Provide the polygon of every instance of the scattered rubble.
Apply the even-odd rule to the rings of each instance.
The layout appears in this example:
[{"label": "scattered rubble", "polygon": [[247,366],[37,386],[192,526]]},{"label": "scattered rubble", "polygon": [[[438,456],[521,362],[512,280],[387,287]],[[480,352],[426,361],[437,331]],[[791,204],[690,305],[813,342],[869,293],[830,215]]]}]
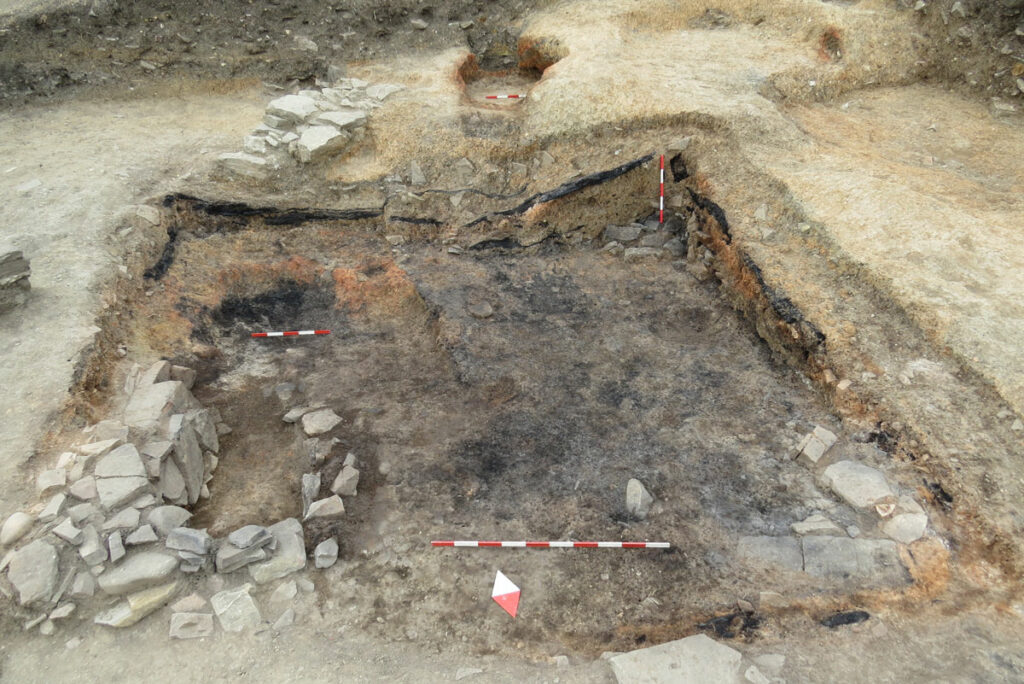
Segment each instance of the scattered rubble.
[{"label": "scattered rubble", "polygon": [[[223,153],[218,159],[221,168],[230,174],[257,179],[266,179],[272,171],[282,167],[290,157],[302,164],[314,163],[341,152],[364,137],[371,111],[381,106],[384,100],[403,87],[392,84],[369,84],[358,79],[339,78],[330,86],[319,90],[309,89],[276,98],[268,104],[262,124],[243,140],[243,152]],[[426,183],[421,171],[412,184]]]}]

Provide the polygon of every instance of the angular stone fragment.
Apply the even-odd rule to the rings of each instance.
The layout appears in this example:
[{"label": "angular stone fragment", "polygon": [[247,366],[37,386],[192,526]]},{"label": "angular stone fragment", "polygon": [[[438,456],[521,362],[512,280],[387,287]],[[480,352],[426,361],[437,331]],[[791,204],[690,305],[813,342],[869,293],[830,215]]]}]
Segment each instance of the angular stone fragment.
[{"label": "angular stone fragment", "polygon": [[152,432],[165,425],[172,414],[180,413],[191,408],[197,403],[180,381],[168,381],[146,386],[136,387],[125,409],[125,425],[144,433]]},{"label": "angular stone fragment", "polygon": [[188,504],[188,494],[186,488],[185,481],[178,467],[173,459],[167,459],[162,463],[159,485],[159,492],[162,498],[172,504]]},{"label": "angular stone fragment", "polygon": [[94,470],[94,474],[97,478],[116,477],[146,477],[147,473],[136,447],[129,443],[118,447],[99,459]]},{"label": "angular stone fragment", "polygon": [[248,569],[252,578],[256,583],[261,584],[283,577],[305,567],[306,563],[306,554],[302,527],[298,520],[290,518],[270,526],[269,530],[276,540],[276,548],[273,557],[265,561],[248,565]]},{"label": "angular stone fragment", "polygon": [[643,230],[643,226],[635,223],[624,226],[607,225],[604,231],[604,237],[606,241],[615,241],[621,243],[631,242],[639,238]]},{"label": "angular stone fragment", "polygon": [[117,439],[124,441],[128,441],[128,426],[120,421],[104,420],[106,421],[100,421],[87,430],[94,441],[100,441],[106,439]]},{"label": "angular stone fragment", "polygon": [[204,638],[212,635],[214,630],[213,615],[206,613],[179,613],[171,615],[169,635],[171,638],[182,639]]},{"label": "angular stone fragment", "polygon": [[72,484],[68,490],[71,495],[80,500],[85,501],[96,498],[98,494],[96,484],[96,479],[92,476],[85,476]]},{"label": "angular stone fragment", "polygon": [[267,178],[270,166],[265,158],[246,152],[233,152],[231,153],[224,153],[218,156],[218,165],[227,172],[241,176],[258,179]]},{"label": "angular stone fragment", "polygon": [[129,595],[126,600],[121,602],[114,607],[97,615],[94,619],[94,623],[106,626],[121,628],[127,627],[135,624],[167,603],[173,596],[177,588],[177,583],[171,583],[136,592]]},{"label": "angular stone fragment", "polygon": [[147,521],[155,530],[160,536],[166,536],[172,529],[183,526],[186,521],[193,515],[185,509],[177,506],[160,506],[151,510],[147,517]]},{"label": "angular stone fragment", "polygon": [[630,515],[642,520],[646,518],[654,501],[653,497],[639,480],[632,478],[627,482],[626,491],[626,508]]},{"label": "angular stone fragment", "polygon": [[888,537],[904,544],[910,544],[919,539],[924,535],[928,522],[928,517],[920,505],[909,496],[904,496],[899,499],[896,513],[882,523],[882,530]]},{"label": "angular stone fragment", "polygon": [[303,507],[303,515],[305,516],[308,511],[310,506],[319,494],[321,483],[321,477],[319,472],[315,473],[309,473],[303,474],[301,482],[301,491]]},{"label": "angular stone fragment", "polygon": [[290,410],[283,416],[282,420],[287,423],[296,423],[303,415],[317,409],[314,407],[304,406],[306,407],[297,407]]},{"label": "angular stone fragment", "polygon": [[204,449],[214,452],[215,454],[219,452],[219,443],[216,426],[216,422],[213,418],[212,412],[207,409],[195,409],[185,413],[185,420],[190,423],[198,439],[200,446]]},{"label": "angular stone fragment", "polygon": [[75,576],[70,592],[70,597],[80,599],[92,597],[95,592],[95,581],[93,577],[89,572],[79,571]]},{"label": "angular stone fragment", "polygon": [[338,495],[330,497],[313,502],[309,507],[304,519],[339,517],[343,515],[345,511],[342,499]]},{"label": "angular stone fragment", "polygon": [[820,426],[815,426],[814,430],[806,435],[798,447],[798,460],[807,467],[812,468],[819,462],[822,457],[834,444],[837,440],[836,435],[827,429]]},{"label": "angular stone fragment", "polygon": [[[193,504],[198,501],[201,489],[204,483],[205,466],[198,438],[192,426],[186,422],[182,422],[174,439],[173,459],[184,480],[186,491],[188,495],[188,503]],[[180,417],[176,416],[172,419],[172,423]]]},{"label": "angular stone fragment", "polygon": [[120,531],[115,531],[108,537],[107,544],[109,552],[109,558],[111,563],[116,563],[124,557],[126,553],[124,545]]},{"label": "angular stone fragment", "polygon": [[108,531],[124,529],[131,530],[135,529],[139,525],[141,514],[136,508],[125,508],[102,524],[102,531]]},{"label": "angular stone fragment", "polygon": [[105,454],[122,442],[121,438],[111,438],[77,447],[80,453],[86,456],[90,456],[94,457],[101,456]]},{"label": "angular stone fragment", "polygon": [[367,87],[366,92],[367,96],[382,101],[392,94],[403,89],[403,86],[392,84],[375,84]]},{"label": "angular stone fragment", "polygon": [[163,553],[144,551],[130,556],[118,567],[109,569],[99,576],[97,581],[101,589],[107,594],[118,595],[134,592],[160,583],[172,574],[178,563],[174,557]]},{"label": "angular stone fragment", "polygon": [[230,543],[223,543],[217,551],[215,562],[217,573],[228,573],[239,569],[251,563],[265,560],[268,556],[268,552],[261,547],[252,547],[244,549],[237,547]]},{"label": "angular stone fragment", "polygon": [[85,563],[89,566],[96,566],[104,562],[107,558],[107,549],[103,544],[97,529],[92,525],[87,525],[82,530],[84,539],[78,548],[79,554]]},{"label": "angular stone fragment", "polygon": [[253,629],[259,626],[262,620],[257,607],[249,593],[252,585],[246,584],[238,588],[219,592],[211,597],[211,604],[223,629],[228,632],[241,632],[247,629]]},{"label": "angular stone fragment", "polygon": [[84,540],[84,533],[81,529],[77,528],[69,518],[63,521],[52,530],[53,534],[70,544],[77,546],[81,544]]},{"label": "angular stone fragment", "polygon": [[4,546],[8,546],[14,543],[30,530],[34,522],[32,516],[20,511],[14,513],[6,519],[0,531],[0,545]]},{"label": "angular stone fragment", "polygon": [[341,496],[355,496],[357,493],[357,488],[360,474],[359,470],[351,466],[343,466],[331,487],[332,492]]},{"label": "angular stone fragment", "polygon": [[777,565],[789,570],[794,570],[798,571],[803,569],[803,560],[800,543],[798,539],[791,537],[757,536],[745,536],[740,539],[737,551],[741,556],[758,561],[766,565]]},{"label": "angular stone fragment", "polygon": [[147,524],[140,527],[125,538],[125,543],[130,546],[139,545],[155,542],[158,540],[158,536],[151,525]]},{"label": "angular stone fragment", "polygon": [[729,682],[739,682],[742,654],[701,634],[615,656],[608,660],[619,684],[667,684]]},{"label": "angular stone fragment", "polygon": [[302,95],[286,95],[271,101],[267,106],[266,113],[279,119],[293,124],[303,122],[313,114],[319,111],[315,99]]},{"label": "angular stone fragment", "polygon": [[44,495],[48,494],[66,485],[67,472],[62,468],[47,470],[42,471],[37,477],[36,483],[39,494]]},{"label": "angular stone fragment", "polygon": [[843,531],[839,527],[826,517],[822,515],[811,515],[803,521],[791,524],[791,528],[796,535],[842,535]]},{"label": "angular stone fragment", "polygon": [[99,500],[102,507],[107,510],[115,509],[129,502],[145,491],[148,486],[148,480],[144,477],[109,477],[97,479],[96,483]]},{"label": "angular stone fragment", "polygon": [[333,126],[341,130],[355,128],[366,123],[366,113],[359,109],[355,108],[346,108],[342,110],[322,112],[312,118],[311,123],[315,125]]},{"label": "angular stone fragment", "polygon": [[160,440],[147,442],[140,451],[140,455],[146,468],[147,473],[150,478],[156,478],[160,476],[161,470],[161,466],[172,451],[173,446],[173,442],[166,440]]},{"label": "angular stone fragment", "polygon": [[246,549],[254,547],[262,547],[270,543],[274,538],[267,527],[255,525],[247,525],[234,531],[228,535],[228,540],[231,544],[240,549]]},{"label": "angular stone fragment", "polygon": [[40,601],[48,600],[56,587],[59,571],[59,562],[57,550],[50,544],[42,540],[36,540],[16,552],[8,567],[8,578],[19,596],[19,603],[24,606]]},{"label": "angular stone fragment", "polygon": [[314,436],[328,432],[341,422],[342,418],[338,416],[330,409],[326,408],[303,414],[301,418],[303,429],[307,435]]},{"label": "angular stone fragment", "polygon": [[172,365],[170,372],[170,379],[182,382],[187,389],[192,389],[198,373],[193,369],[184,366]]},{"label": "angular stone fragment", "polygon": [[333,537],[325,540],[316,546],[314,553],[315,568],[325,569],[334,565],[338,558],[339,547],[337,542]]},{"label": "angular stone fragment", "polygon": [[412,186],[421,186],[426,184],[427,180],[423,171],[419,164],[414,160],[410,162],[409,171],[409,181]]},{"label": "angular stone fragment", "polygon": [[861,539],[821,536],[803,537],[804,566],[807,573],[815,576],[841,580],[850,579],[874,587],[888,587],[905,585],[910,579],[899,557],[897,545],[890,540]]},{"label": "angular stone fragment", "polygon": [[71,520],[74,524],[78,525],[92,517],[98,515],[96,507],[90,503],[84,503],[69,507],[68,512]]},{"label": "angular stone fragment", "polygon": [[205,529],[196,529],[185,527],[176,527],[169,532],[166,539],[167,548],[177,551],[185,551],[198,556],[205,556],[209,551],[212,543],[212,539]]},{"label": "angular stone fragment", "polygon": [[332,125],[315,125],[302,132],[298,140],[293,143],[293,154],[300,162],[305,163],[319,160],[344,147],[348,141],[350,136],[345,132],[339,130]]},{"label": "angular stone fragment", "polygon": [[62,493],[53,495],[44,508],[40,513],[38,517],[39,521],[46,523],[54,520],[62,513],[66,500],[66,496]]},{"label": "angular stone fragment", "polygon": [[281,605],[290,602],[297,594],[298,588],[296,582],[292,580],[284,582],[277,587],[271,595],[269,601],[270,605]]},{"label": "angular stone fragment", "polygon": [[878,501],[893,494],[882,472],[858,462],[845,460],[831,464],[824,472],[823,476],[825,481],[834,492],[850,505],[857,508],[866,508],[873,505]]},{"label": "angular stone fragment", "polygon": [[160,382],[164,382],[170,380],[170,376],[171,364],[165,360],[160,360],[151,365],[148,369],[141,374],[137,382],[137,386],[151,385]]}]

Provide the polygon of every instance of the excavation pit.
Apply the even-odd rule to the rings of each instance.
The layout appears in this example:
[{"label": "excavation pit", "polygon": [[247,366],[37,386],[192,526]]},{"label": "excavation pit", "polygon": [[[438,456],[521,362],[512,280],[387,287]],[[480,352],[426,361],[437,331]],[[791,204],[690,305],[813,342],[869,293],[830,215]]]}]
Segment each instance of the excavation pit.
[{"label": "excavation pit", "polygon": [[[232,431],[222,438],[220,464],[192,524],[220,537],[247,523],[266,524],[302,514],[301,477],[319,471],[324,498],[348,457],[361,472],[356,496],[344,496],[345,516],[305,525],[307,549],[332,535],[339,541],[341,561],[321,590],[352,608],[337,619],[393,641],[463,642],[479,653],[502,653],[518,642],[539,654],[569,651],[594,654],[706,630],[724,638],[749,638],[772,628],[770,606],[736,617],[731,606],[771,590],[800,602],[900,594],[912,578],[895,545],[874,528],[877,514],[844,505],[810,469],[793,460],[801,438],[820,424],[841,434],[825,461],[849,458],[879,465],[886,454],[842,435],[838,421],[797,371],[781,363],[726,301],[713,280],[695,278],[686,259],[624,259],[605,241],[549,239],[524,249],[509,241],[484,242],[472,250],[453,250],[429,237],[385,241],[383,218],[307,213],[285,226],[268,225],[266,210],[243,218],[177,211],[175,256],[149,297],[141,297],[129,347],[148,349],[200,370],[195,396],[219,412]],[[569,539],[668,541],[671,551],[597,550],[566,551],[434,549],[432,539]],[[487,600],[496,568],[524,587],[519,620],[510,623]],[[281,417],[301,406],[328,407],[344,420],[315,439]],[[627,510],[625,490],[631,477],[640,480],[656,499],[645,518]],[[800,539],[790,527],[818,514],[835,523],[829,535]],[[253,339],[252,331],[331,329],[328,336]],[[856,548],[864,561],[850,572],[821,560]],[[635,229],[642,236],[660,236],[656,220]]]}]

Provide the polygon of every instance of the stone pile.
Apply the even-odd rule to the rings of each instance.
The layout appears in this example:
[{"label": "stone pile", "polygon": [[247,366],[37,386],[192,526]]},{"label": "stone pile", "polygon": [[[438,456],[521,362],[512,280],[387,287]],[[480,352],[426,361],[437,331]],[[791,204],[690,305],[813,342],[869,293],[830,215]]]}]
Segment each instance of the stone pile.
[{"label": "stone pile", "polygon": [[27,299],[30,288],[30,264],[20,251],[8,245],[0,244],[0,314],[23,304]]},{"label": "stone pile", "polygon": [[373,84],[354,78],[343,78],[336,81],[332,87],[304,90],[272,100],[267,107],[263,123],[244,139],[242,152],[222,154],[218,162],[224,170],[237,175],[260,179],[266,177],[270,170],[277,168],[290,157],[303,164],[319,161],[339,152],[363,136],[368,118],[373,109],[380,107],[385,99],[403,86],[388,84]]},{"label": "stone pile", "polygon": [[604,243],[603,251],[615,254],[621,254],[627,262],[664,259],[677,259],[686,255],[688,249],[684,238],[678,236],[682,228],[682,222],[676,217],[672,217],[663,224],[656,217],[641,223],[633,223],[621,226],[607,225],[603,233]]},{"label": "stone pile", "polygon": [[[854,580],[867,586],[899,586],[907,583],[909,578],[901,560],[900,545],[910,544],[925,536],[929,519],[922,507],[909,495],[900,493],[881,471],[859,461],[836,457],[828,453],[838,441],[836,434],[821,426],[817,426],[799,442],[795,452],[796,460],[816,474],[822,483],[855,512],[858,524],[843,529],[822,512],[815,512],[804,520],[791,526],[795,536],[750,536],[740,538],[738,555],[773,565],[827,579]],[[860,524],[873,535],[862,537]]]},{"label": "stone pile", "polygon": [[[110,627],[129,627],[170,602],[183,584],[181,573],[215,572],[225,577],[244,570],[255,586],[270,583],[307,567],[303,525],[293,517],[269,526],[247,525],[216,541],[204,530],[187,526],[192,514],[185,508],[210,495],[208,485],[218,464],[219,436],[231,432],[214,409],[204,408],[191,393],[195,371],[161,361],[144,370],[135,366],[124,386],[129,398],[120,420],[104,420],[84,430],[85,442],[58,456],[54,467],[38,473],[35,483],[42,501],[33,514],[21,511],[11,514],[0,527],[0,545],[8,549],[0,564],[11,590],[0,581],[0,590],[35,615],[25,625],[53,635],[57,622],[76,612],[83,615],[82,604],[108,597],[108,602],[92,615],[94,623]],[[217,593],[210,601],[224,631],[241,631],[261,622],[249,593],[251,584]],[[211,634],[214,617],[196,609],[175,611],[170,634],[177,639]],[[296,418],[307,435],[323,435],[343,420],[329,409],[312,408]],[[345,512],[339,494],[320,499],[320,475],[315,476],[306,518],[337,516]],[[333,488],[347,496],[355,494],[358,478],[354,456],[349,454]],[[330,537],[317,546],[314,556],[317,568],[331,567],[338,558],[338,542]],[[336,441],[322,437],[325,459]],[[294,621],[294,611],[277,619],[283,626]]]}]

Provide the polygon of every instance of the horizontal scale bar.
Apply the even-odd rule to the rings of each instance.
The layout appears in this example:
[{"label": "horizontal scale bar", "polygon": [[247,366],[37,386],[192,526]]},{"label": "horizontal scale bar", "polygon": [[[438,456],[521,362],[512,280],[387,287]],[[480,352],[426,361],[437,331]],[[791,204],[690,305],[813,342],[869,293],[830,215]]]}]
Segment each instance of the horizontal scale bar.
[{"label": "horizontal scale bar", "polygon": [[666,542],[628,542],[606,541],[453,541],[432,541],[431,545],[435,547],[480,548],[612,548],[635,549],[667,549],[671,546]]}]

